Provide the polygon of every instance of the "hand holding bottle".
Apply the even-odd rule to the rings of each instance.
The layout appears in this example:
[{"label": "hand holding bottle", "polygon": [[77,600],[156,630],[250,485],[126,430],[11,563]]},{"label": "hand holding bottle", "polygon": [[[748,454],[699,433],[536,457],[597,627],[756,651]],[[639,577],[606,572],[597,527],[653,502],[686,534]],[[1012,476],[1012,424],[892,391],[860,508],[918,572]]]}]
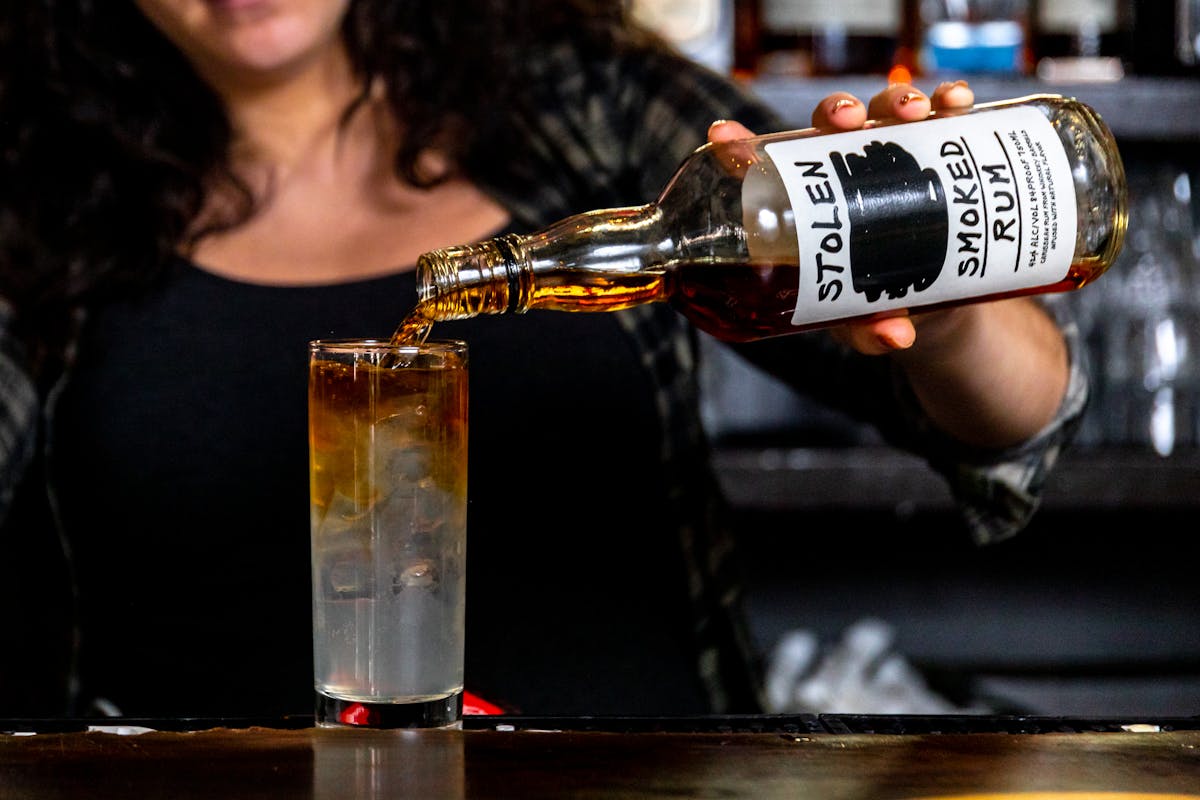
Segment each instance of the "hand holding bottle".
[{"label": "hand holding bottle", "polygon": [[1051,420],[1065,393],[1068,362],[1062,332],[1031,295],[1077,289],[1103,274],[1121,248],[1127,222],[1124,169],[1111,133],[1091,108],[1071,98],[1043,95],[972,106],[973,93],[965,83],[947,83],[929,97],[907,84],[890,85],[866,106],[848,93],[831,94],[814,112],[812,129],[754,135],[737,123],[721,122],[710,127],[710,141],[687,157],[654,203],[578,213],[525,236],[515,234],[424,254],[417,263],[419,304],[414,323],[529,310],[614,311],[650,302],[668,302],[700,329],[726,342],[745,342],[825,327],[862,354],[891,354],[934,423],[951,436],[978,447],[1003,447],[1029,438]]},{"label": "hand holding bottle", "polygon": [[[896,354],[926,412],[944,431],[965,442],[984,447],[1005,446],[1030,437],[1052,418],[1065,392],[1068,372],[1066,350],[1061,334],[1047,315],[1030,298],[1012,298],[911,313],[901,308],[887,315],[839,324],[829,330],[834,337],[866,355]],[[812,113],[812,127],[832,132],[861,129],[868,120],[921,121],[932,111],[971,107],[975,96],[965,81],[941,83],[929,97],[910,84],[894,83],[873,97],[867,107],[850,93],[835,93],[825,98]],[[720,142],[744,139],[755,134],[736,122],[720,121],[709,128],[709,141]]]},{"label": "hand holding bottle", "polygon": [[[905,121],[918,121],[926,118],[932,109],[969,108],[974,102],[974,94],[965,81],[945,82],[936,88],[931,98],[910,84],[902,83],[891,84],[871,99],[869,107],[849,93],[840,92],[827,96],[813,111],[811,123],[815,128],[832,131],[856,130],[862,127],[867,120],[894,119]],[[919,317],[922,325],[935,323],[937,317],[954,313],[957,308],[911,316],[902,309],[893,316],[843,324],[831,329],[831,334],[864,354],[877,355],[913,346],[916,334],[915,326]],[[709,128],[708,137],[710,142],[724,142],[744,139],[756,134],[735,121],[718,121]]]}]

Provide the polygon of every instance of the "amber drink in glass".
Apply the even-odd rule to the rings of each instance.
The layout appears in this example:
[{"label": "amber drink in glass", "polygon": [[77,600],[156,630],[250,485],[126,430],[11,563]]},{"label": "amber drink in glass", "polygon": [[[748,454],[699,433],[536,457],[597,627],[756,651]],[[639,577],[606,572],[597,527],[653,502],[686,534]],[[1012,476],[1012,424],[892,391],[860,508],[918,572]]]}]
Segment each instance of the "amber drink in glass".
[{"label": "amber drink in glass", "polygon": [[467,469],[467,347],[462,341],[390,342],[383,340],[321,340],[310,343],[309,414],[313,632],[317,725],[355,725],[373,727],[446,727],[460,724],[463,682]]}]

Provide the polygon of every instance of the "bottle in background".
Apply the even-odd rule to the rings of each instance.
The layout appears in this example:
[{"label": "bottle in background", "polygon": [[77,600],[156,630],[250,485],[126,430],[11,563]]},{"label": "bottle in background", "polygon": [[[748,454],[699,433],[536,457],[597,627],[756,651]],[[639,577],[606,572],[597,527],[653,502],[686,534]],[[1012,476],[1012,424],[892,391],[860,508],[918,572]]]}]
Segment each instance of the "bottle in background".
[{"label": "bottle in background", "polygon": [[736,62],[739,74],[809,76],[887,74],[895,63],[903,41],[905,0],[843,0],[833,4],[818,0],[739,0],[737,8],[738,26]]},{"label": "bottle in background", "polygon": [[761,29],[761,9],[759,0],[734,0],[734,40],[733,75],[742,79],[752,79],[758,74],[759,68],[762,28]]},{"label": "bottle in background", "polygon": [[419,305],[400,329],[419,332],[435,321],[530,310],[611,311],[649,302],[667,302],[702,330],[724,341],[742,341],[781,335],[902,309],[929,308],[996,297],[1074,289],[1093,281],[1109,267],[1122,245],[1127,224],[1124,166],[1110,132],[1091,108],[1070,98],[1042,95],[930,116],[916,123],[871,123],[863,130],[829,134],[811,128],[704,146],[687,158],[654,204],[594,211],[572,216],[528,236],[513,235],[424,254],[417,266]]},{"label": "bottle in background", "polygon": [[1195,76],[1200,69],[1200,0],[1137,0],[1133,5],[1133,23],[1131,39],[1131,54],[1132,72],[1144,76]]},{"label": "bottle in background", "polygon": [[1200,0],[1176,0],[1175,5],[1174,45],[1175,61],[1184,71],[1195,72],[1200,65]]},{"label": "bottle in background", "polygon": [[1034,57],[1038,76],[1048,81],[1075,81],[1118,80],[1125,75],[1125,66],[1132,56],[1133,6],[1131,0],[1033,0]]},{"label": "bottle in background", "polygon": [[734,64],[734,0],[627,0],[629,10],[633,19],[661,36],[693,60],[723,74],[732,74]]},{"label": "bottle in background", "polygon": [[1085,441],[1150,450],[1161,457],[1200,444],[1200,285],[1198,281],[1191,175],[1182,165],[1166,161],[1153,165],[1139,164],[1130,181],[1131,212],[1137,220],[1112,280],[1103,282],[1103,290],[1072,297],[1085,313],[1078,314],[1082,324],[1090,327],[1096,362],[1095,413],[1087,415],[1103,428]]},{"label": "bottle in background", "polygon": [[919,66],[924,75],[940,76],[989,74],[998,75],[1021,75],[1031,72],[1029,0],[919,0],[920,49]]}]

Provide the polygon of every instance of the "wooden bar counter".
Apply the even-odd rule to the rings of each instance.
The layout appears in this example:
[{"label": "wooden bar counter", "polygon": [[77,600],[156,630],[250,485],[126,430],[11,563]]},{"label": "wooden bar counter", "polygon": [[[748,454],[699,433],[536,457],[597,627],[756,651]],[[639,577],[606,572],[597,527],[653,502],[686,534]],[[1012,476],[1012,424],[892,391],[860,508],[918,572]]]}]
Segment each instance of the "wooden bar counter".
[{"label": "wooden bar counter", "polygon": [[215,727],[199,730],[149,730],[132,727],[69,731],[21,731],[17,725],[0,735],[0,797],[4,800],[115,798],[225,799],[270,798],[733,798],[808,800],[911,800],[915,798],[1001,800],[1200,800],[1200,729],[1146,724],[1121,727],[1023,733],[1001,725],[992,732],[836,733],[826,721],[747,725],[640,724],[635,726],[511,724],[498,717],[471,721],[461,730],[387,731],[301,727]]}]

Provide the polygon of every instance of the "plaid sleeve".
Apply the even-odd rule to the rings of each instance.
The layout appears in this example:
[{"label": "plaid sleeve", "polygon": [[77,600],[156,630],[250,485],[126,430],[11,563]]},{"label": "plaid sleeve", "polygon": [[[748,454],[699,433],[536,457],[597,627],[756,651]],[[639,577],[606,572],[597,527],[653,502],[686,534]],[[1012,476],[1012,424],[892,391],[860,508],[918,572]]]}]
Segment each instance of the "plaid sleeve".
[{"label": "plaid sleeve", "polygon": [[512,121],[537,164],[535,174],[505,174],[491,187],[519,221],[534,228],[579,211],[647,203],[656,199],[682,161],[706,140],[708,125],[719,119],[734,119],[761,133],[782,128],[781,118],[743,86],[665,49],[632,47],[616,56],[592,57],[566,42],[557,46],[530,54],[526,67],[529,77],[530,112]]},{"label": "plaid sleeve", "polygon": [[894,373],[902,416],[916,436],[917,447],[926,455],[932,467],[946,478],[971,535],[978,544],[994,543],[1011,537],[1023,529],[1039,506],[1046,480],[1062,452],[1075,437],[1090,397],[1089,370],[1085,346],[1077,324],[1057,298],[1046,298],[1042,303],[1055,317],[1067,343],[1069,355],[1069,378],[1067,390],[1055,416],[1039,433],[1018,446],[1004,450],[984,452],[967,448],[936,432],[897,369]]},{"label": "plaid sleeve", "polygon": [[19,349],[8,334],[10,307],[0,298],[0,523],[4,520],[11,505],[14,492],[32,458],[38,408],[38,398],[32,379],[20,366]]},{"label": "plaid sleeve", "polygon": [[[628,75],[623,84],[618,110],[626,128],[626,168],[642,179],[641,192],[651,200],[663,188],[680,162],[696,148],[705,143],[708,126],[720,119],[736,120],[757,133],[768,133],[786,128],[781,118],[743,86],[703,68],[683,66],[668,53],[642,59],[630,59],[623,66]],[[652,170],[637,165],[657,165]]]},{"label": "plaid sleeve", "polygon": [[1043,296],[1041,303],[1054,317],[1067,343],[1070,363],[1069,387],[1054,419],[1032,438],[1017,446],[1001,450],[983,450],[962,444],[940,431],[924,412],[898,366],[891,359],[863,356],[836,342],[822,330],[734,345],[739,353],[810,398],[876,430],[889,444],[920,456],[946,480],[972,538],[979,543],[995,542],[1011,537],[1026,526],[1039,505],[1046,480],[1063,450],[1074,440],[1089,399],[1089,368],[1085,345],[1069,305],[1057,296]]}]

